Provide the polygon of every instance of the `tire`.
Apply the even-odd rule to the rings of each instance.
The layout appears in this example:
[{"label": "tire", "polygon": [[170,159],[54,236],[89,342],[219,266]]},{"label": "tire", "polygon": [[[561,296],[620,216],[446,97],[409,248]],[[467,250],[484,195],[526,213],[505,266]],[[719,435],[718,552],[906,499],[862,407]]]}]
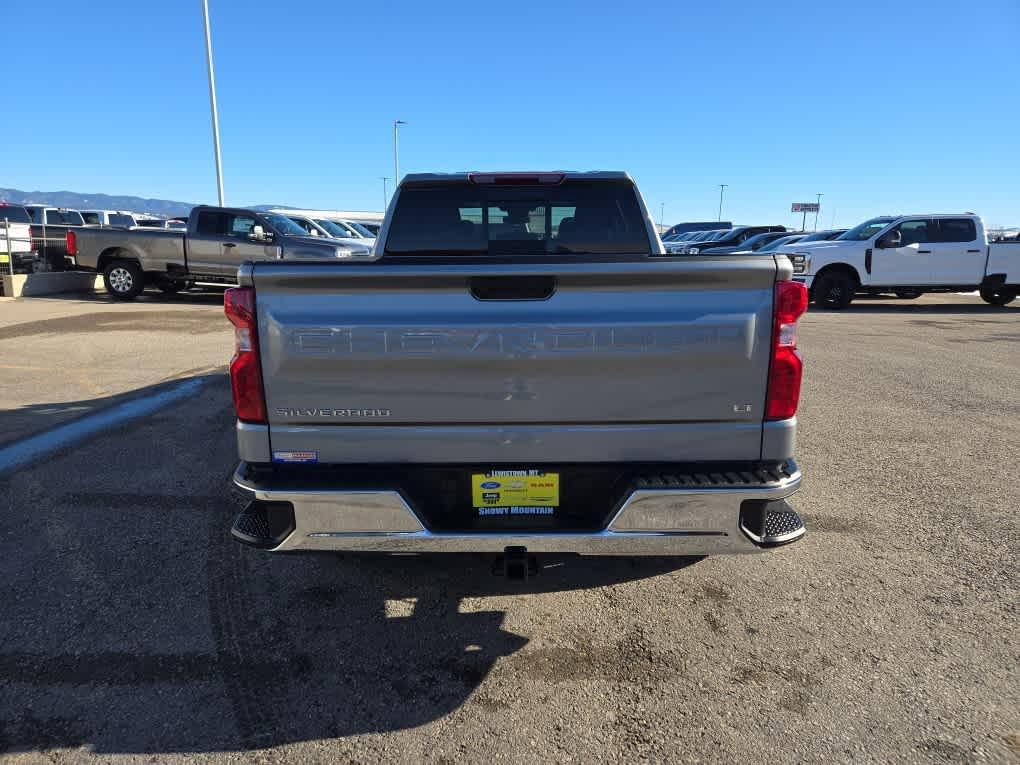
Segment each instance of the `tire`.
[{"label": "tire", "polygon": [[116,260],[108,264],[104,270],[104,284],[107,291],[114,299],[127,301],[135,299],[144,289],[144,274],[138,264],[130,261]]},{"label": "tire", "polygon": [[832,273],[823,274],[813,285],[813,290],[815,304],[821,307],[836,310],[842,310],[849,306],[854,296],[856,284],[852,277],[845,273],[837,271]]},{"label": "tire", "polygon": [[895,292],[896,297],[900,299],[911,300],[921,297],[924,293],[920,290],[900,290]]},{"label": "tire", "polygon": [[986,287],[979,290],[980,297],[987,303],[994,306],[1004,306],[1013,301],[1018,295],[1018,290],[1015,288],[999,287]]}]

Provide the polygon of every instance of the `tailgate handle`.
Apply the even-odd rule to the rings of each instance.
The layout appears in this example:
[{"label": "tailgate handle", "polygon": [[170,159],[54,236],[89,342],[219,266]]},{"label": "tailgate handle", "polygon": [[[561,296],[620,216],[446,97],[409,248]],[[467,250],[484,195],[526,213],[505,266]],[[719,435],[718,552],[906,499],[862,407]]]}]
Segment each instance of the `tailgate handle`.
[{"label": "tailgate handle", "polygon": [[472,296],[481,301],[499,301],[544,300],[550,298],[555,291],[556,285],[555,276],[493,276],[491,277],[470,277],[469,284]]}]

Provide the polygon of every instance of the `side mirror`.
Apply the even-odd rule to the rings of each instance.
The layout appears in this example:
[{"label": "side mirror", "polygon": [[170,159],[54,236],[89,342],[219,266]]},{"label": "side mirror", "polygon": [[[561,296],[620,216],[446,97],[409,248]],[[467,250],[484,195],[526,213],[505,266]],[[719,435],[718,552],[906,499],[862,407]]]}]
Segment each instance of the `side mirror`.
[{"label": "side mirror", "polygon": [[249,234],[249,240],[260,242],[267,242],[272,241],[274,235],[270,232],[266,232],[261,225],[256,224],[252,228]]},{"label": "side mirror", "polygon": [[898,230],[894,230],[881,237],[876,243],[877,248],[897,248],[902,246],[902,233]]}]

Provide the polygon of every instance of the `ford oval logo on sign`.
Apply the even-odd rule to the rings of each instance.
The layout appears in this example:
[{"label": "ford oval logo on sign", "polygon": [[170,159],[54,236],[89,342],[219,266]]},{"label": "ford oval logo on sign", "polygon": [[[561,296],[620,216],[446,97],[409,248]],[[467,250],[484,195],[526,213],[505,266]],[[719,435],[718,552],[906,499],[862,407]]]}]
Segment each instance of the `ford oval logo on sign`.
[{"label": "ford oval logo on sign", "polygon": [[497,489],[502,485],[496,481],[487,481],[482,483],[481,484],[481,488],[486,489]]}]

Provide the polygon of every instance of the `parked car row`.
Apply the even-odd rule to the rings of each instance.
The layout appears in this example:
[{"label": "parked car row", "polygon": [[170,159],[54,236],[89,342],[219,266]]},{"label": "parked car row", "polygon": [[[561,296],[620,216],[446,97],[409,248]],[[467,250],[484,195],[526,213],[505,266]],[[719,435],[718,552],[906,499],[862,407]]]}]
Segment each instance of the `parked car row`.
[{"label": "parked car row", "polygon": [[[33,204],[22,205],[0,202],[0,264],[11,263],[15,271],[25,272],[66,270],[75,267],[74,259],[67,253],[67,232],[73,229],[90,227],[132,229],[139,227],[159,228],[179,231],[187,228],[187,217],[163,218],[137,214],[129,211],[96,209],[80,210]],[[9,235],[11,241],[9,248],[6,240]]]},{"label": "parked car row", "polygon": [[326,218],[312,218],[302,215],[289,214],[285,216],[302,228],[310,236],[318,236],[345,241],[364,246],[374,245],[375,237],[373,233],[353,222],[333,220]]},{"label": "parked car row", "polygon": [[282,260],[327,260],[363,257],[371,254],[373,239],[349,237],[333,237],[326,227],[308,228],[319,224],[306,218],[250,209],[199,206],[190,213],[185,231],[164,231],[139,227],[129,229],[88,227],[73,228],[67,232],[67,250],[81,269],[94,270],[103,275],[106,289],[115,299],[128,300],[135,298],[148,286],[156,287],[167,293],[173,293],[198,283],[235,284],[239,266],[246,261]]},{"label": "parked car row", "polygon": [[1005,305],[1020,296],[1020,235],[1014,237],[1010,231],[987,232],[980,217],[972,213],[948,215],[879,216],[850,229],[836,229],[809,233],[788,231],[782,226],[729,226],[711,230],[687,230],[662,237],[668,255],[706,255],[768,253],[790,256],[798,279],[808,286],[812,302],[836,310],[848,306],[857,295],[890,295],[910,300],[929,292],[978,292],[989,305]]},{"label": "parked car row", "polygon": [[749,252],[767,252],[774,251],[779,247],[799,241],[814,241],[831,240],[842,234],[847,229],[836,229],[809,233],[805,232],[789,231],[782,225],[770,226],[742,226],[719,228],[711,230],[688,231],[672,235],[667,234],[663,239],[667,252],[671,254],[729,254]]}]

